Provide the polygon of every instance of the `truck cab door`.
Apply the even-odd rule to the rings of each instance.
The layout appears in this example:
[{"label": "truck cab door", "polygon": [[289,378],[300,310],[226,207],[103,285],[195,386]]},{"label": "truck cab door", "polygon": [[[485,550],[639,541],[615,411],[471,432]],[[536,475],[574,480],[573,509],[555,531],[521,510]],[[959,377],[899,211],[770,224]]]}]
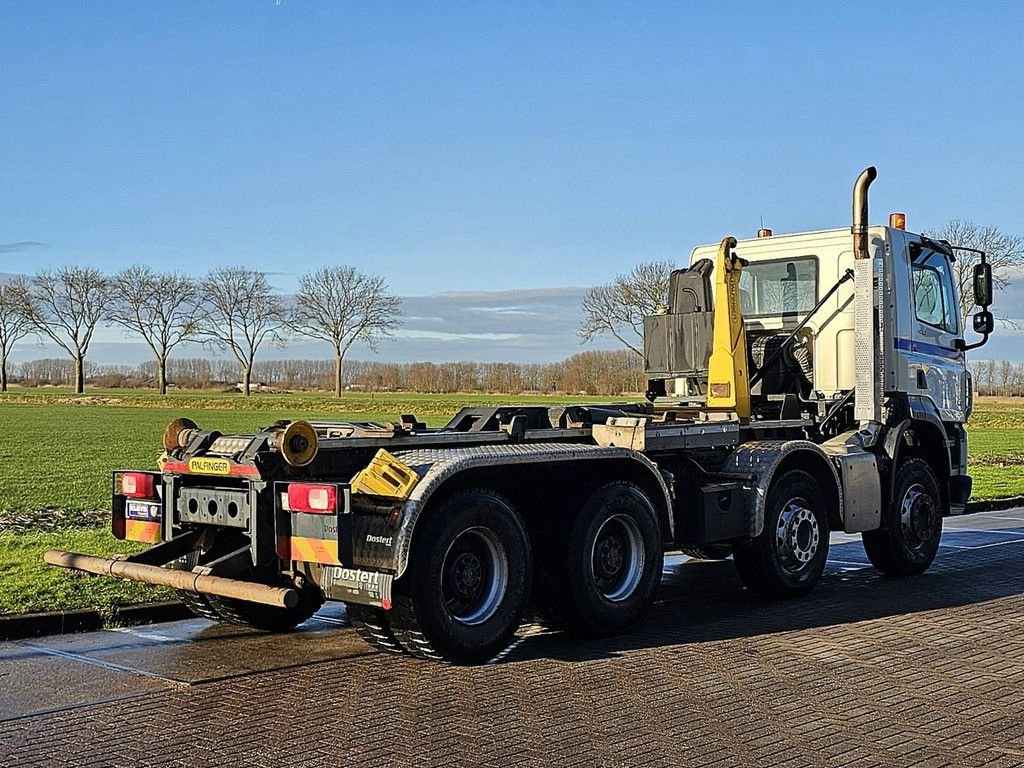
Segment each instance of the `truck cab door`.
[{"label": "truck cab door", "polygon": [[943,421],[962,422],[966,420],[968,403],[968,382],[964,352],[957,347],[957,341],[962,335],[960,307],[950,255],[930,247],[925,243],[910,243],[907,250],[910,261],[911,339],[896,339],[908,362],[908,395],[917,395],[931,400],[937,408]]}]

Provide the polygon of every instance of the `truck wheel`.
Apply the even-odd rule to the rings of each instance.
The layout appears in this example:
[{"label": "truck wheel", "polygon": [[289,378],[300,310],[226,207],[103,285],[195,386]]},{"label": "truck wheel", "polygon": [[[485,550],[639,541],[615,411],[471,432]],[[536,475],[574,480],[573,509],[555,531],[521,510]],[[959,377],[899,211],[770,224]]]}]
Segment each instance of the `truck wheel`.
[{"label": "truck wheel", "polygon": [[529,598],[531,575],[531,550],[525,528],[517,512],[506,499],[488,490],[470,490],[453,495],[423,521],[413,541],[410,560],[405,575],[394,584],[388,623],[402,647],[414,656],[463,664],[487,661],[507,646],[519,625]]},{"label": "truck wheel", "polygon": [[289,631],[307,620],[322,606],[324,599],[322,592],[318,586],[308,585],[298,590],[299,598],[297,604],[291,608],[284,608],[210,595],[204,596],[223,622],[245,626],[268,632],[284,632]]},{"label": "truck wheel", "polygon": [[569,532],[566,547],[554,555],[539,576],[536,606],[542,622],[550,626],[578,631],[595,636],[607,636],[622,632],[640,621],[652,604],[662,574],[663,556],[661,533],[656,512],[648,496],[636,485],[626,482],[614,482],[600,488],[589,497]]},{"label": "truck wheel", "polygon": [[404,650],[391,629],[386,611],[370,606],[351,603],[346,603],[346,611],[354,629],[363,640],[375,649],[390,653],[403,654]]},{"label": "truck wheel", "polygon": [[698,547],[685,547],[680,550],[682,554],[693,559],[712,561],[722,561],[727,559],[732,553],[732,546],[727,544],[711,544]]},{"label": "truck wheel", "polygon": [[[322,593],[318,587],[309,586],[299,591],[299,601],[293,608],[287,609],[180,590],[174,591],[186,607],[199,617],[215,621],[248,626],[265,631],[276,632],[288,631],[312,616],[324,602]],[[170,564],[170,568],[190,571],[202,562],[201,554],[197,549]]]},{"label": "truck wheel", "polygon": [[748,589],[773,599],[797,597],[810,592],[818,581],[825,567],[829,543],[829,517],[823,501],[824,494],[819,483],[808,472],[790,469],[773,483],[766,498],[763,531],[758,537],[735,544],[733,552],[735,566],[742,582]]},{"label": "truck wheel", "polygon": [[[214,621],[221,621],[220,616],[204,595],[184,590],[175,590],[175,594],[186,607],[198,617]],[[168,566],[172,569],[190,571],[198,565],[200,557],[200,552],[196,550],[173,562]]]},{"label": "truck wheel", "polygon": [[943,521],[941,496],[936,478],[926,461],[913,457],[900,465],[895,478],[893,498],[883,514],[882,528],[862,533],[864,549],[872,565],[883,574],[890,576],[918,575],[928,569],[937,554],[942,532]]}]

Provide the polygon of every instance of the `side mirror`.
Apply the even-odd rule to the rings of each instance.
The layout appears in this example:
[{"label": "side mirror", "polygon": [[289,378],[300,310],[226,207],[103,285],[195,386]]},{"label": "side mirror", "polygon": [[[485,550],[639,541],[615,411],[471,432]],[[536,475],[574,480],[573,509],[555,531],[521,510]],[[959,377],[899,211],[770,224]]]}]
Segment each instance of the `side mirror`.
[{"label": "side mirror", "polygon": [[[992,284],[992,272],[990,264],[983,262],[974,266],[973,283],[974,303],[979,306],[987,308],[992,302],[993,287]],[[991,325],[991,314],[986,312],[975,316],[975,328],[977,331],[978,319],[982,314],[989,315],[989,322]]]},{"label": "side mirror", "polygon": [[994,319],[992,313],[986,310],[982,310],[973,316],[973,328],[974,332],[983,335],[987,335],[992,333],[994,328]]}]

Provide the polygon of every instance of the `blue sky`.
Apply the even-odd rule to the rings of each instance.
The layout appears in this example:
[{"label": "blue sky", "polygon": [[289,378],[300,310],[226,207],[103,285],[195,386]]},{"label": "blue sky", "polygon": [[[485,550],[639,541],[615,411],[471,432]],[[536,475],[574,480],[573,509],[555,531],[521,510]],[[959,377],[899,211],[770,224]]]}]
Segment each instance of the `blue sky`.
[{"label": "blue sky", "polygon": [[[337,262],[386,275],[397,294],[412,296],[451,291],[566,290],[603,282],[644,259],[685,259],[692,246],[730,234],[751,235],[763,219],[778,232],[846,225],[852,179],[868,163],[881,170],[872,201],[876,220],[890,210],[907,211],[909,229],[940,225],[954,216],[1024,232],[1024,59],[1019,50],[1024,10],[1011,3],[699,3],[317,3],[269,0],[243,3],[0,2],[0,243],[42,243],[0,253],[0,273],[75,262],[113,270],[138,262],[200,274],[216,263],[246,263],[270,272],[286,292],[302,271]],[[562,346],[578,349],[570,332]]]}]

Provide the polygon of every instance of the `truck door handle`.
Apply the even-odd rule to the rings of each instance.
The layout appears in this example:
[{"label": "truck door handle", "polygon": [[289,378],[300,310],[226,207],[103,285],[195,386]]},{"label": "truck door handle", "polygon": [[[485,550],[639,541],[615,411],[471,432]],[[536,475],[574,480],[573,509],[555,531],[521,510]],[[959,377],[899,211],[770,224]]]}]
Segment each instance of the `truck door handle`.
[{"label": "truck door handle", "polygon": [[916,376],[917,380],[917,387],[920,389],[927,389],[926,372],[922,369],[918,368]]}]

